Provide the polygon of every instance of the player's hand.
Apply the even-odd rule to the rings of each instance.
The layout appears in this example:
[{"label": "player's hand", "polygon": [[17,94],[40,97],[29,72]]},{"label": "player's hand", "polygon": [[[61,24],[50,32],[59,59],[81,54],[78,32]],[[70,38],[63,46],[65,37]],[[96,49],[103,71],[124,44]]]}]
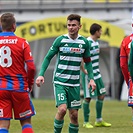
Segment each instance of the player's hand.
[{"label": "player's hand", "polygon": [[127,85],[129,90],[130,86],[130,82],[132,82],[131,77],[130,77],[128,81],[128,84]]},{"label": "player's hand", "polygon": [[92,92],[96,89],[96,85],[93,79],[92,78],[88,84],[88,88],[92,87]]},{"label": "player's hand", "polygon": [[32,92],[33,88],[33,85],[29,85],[29,92]]},{"label": "player's hand", "polygon": [[44,81],[44,77],[42,76],[38,76],[38,78],[36,80],[36,84],[39,88],[41,85],[42,83],[43,85]]}]

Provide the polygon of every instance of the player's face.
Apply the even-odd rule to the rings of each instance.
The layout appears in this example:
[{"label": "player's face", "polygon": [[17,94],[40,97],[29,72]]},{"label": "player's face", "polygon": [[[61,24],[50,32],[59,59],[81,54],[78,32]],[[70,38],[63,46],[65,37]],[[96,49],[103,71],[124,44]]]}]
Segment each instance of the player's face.
[{"label": "player's face", "polygon": [[100,37],[102,33],[102,29],[101,28],[98,32],[97,30],[97,38],[101,38]]},{"label": "player's face", "polygon": [[67,27],[69,35],[69,36],[73,38],[73,37],[77,37],[79,29],[81,28],[81,26],[77,20],[68,20],[67,23]]}]

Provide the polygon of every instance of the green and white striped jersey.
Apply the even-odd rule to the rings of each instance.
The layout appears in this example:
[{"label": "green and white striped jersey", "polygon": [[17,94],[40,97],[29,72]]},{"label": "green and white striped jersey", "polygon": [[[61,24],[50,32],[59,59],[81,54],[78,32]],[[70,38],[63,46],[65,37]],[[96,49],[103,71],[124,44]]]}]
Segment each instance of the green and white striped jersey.
[{"label": "green and white striped jersey", "polygon": [[[62,35],[56,38],[48,52],[44,59],[39,75],[43,76],[51,60],[55,54],[57,54],[57,58],[54,72],[54,76],[53,79],[54,83],[67,86],[80,86],[80,69],[81,61],[83,57],[85,58],[90,57],[89,44],[86,38],[80,35],[74,40],[69,37],[68,34],[64,34],[66,35]],[[91,69],[90,72],[93,76],[93,73]]]},{"label": "green and white striped jersey", "polygon": [[93,70],[94,80],[99,79],[101,76],[99,68],[99,51],[100,53],[99,45],[98,41],[94,41],[91,37],[88,37],[87,40],[88,40],[90,45],[92,45],[90,47],[90,51],[92,64]]}]

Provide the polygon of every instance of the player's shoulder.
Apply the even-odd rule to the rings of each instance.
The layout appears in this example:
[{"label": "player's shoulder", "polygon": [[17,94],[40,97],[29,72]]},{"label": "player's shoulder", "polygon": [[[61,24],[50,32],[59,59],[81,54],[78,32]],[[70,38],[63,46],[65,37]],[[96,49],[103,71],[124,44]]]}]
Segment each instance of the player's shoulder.
[{"label": "player's shoulder", "polygon": [[26,39],[18,36],[16,36],[14,37],[18,39],[18,41],[26,41]]},{"label": "player's shoulder", "polygon": [[132,34],[128,36],[127,36],[122,40],[121,47],[129,47],[129,46],[131,43],[133,39],[133,34]]},{"label": "player's shoulder", "polygon": [[89,42],[93,42],[93,39],[91,37],[87,37],[87,39]]},{"label": "player's shoulder", "polygon": [[57,37],[56,36],[55,41],[60,41],[65,38],[67,38],[63,35],[61,35]]},{"label": "player's shoulder", "polygon": [[131,34],[127,36],[122,40],[125,41],[129,41],[133,40],[133,34]]},{"label": "player's shoulder", "polygon": [[79,34],[78,36],[78,40],[81,40],[78,42],[82,42],[82,44],[88,44],[88,42],[87,38]]},{"label": "player's shoulder", "polygon": [[87,39],[88,41],[93,39],[89,36],[88,38],[87,36]]},{"label": "player's shoulder", "polygon": [[28,44],[30,43],[24,38],[17,36],[15,37],[19,40],[18,41],[23,43],[24,42]]},{"label": "player's shoulder", "polygon": [[78,37],[79,38],[84,40],[87,41],[87,38],[79,34]]}]

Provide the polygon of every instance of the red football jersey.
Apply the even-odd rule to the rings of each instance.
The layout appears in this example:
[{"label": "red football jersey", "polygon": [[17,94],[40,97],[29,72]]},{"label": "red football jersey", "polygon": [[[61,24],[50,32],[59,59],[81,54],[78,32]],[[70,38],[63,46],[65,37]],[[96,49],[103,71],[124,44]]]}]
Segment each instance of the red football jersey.
[{"label": "red football jersey", "polygon": [[[34,80],[35,67],[33,61],[33,56],[32,58],[30,47],[28,43],[25,39],[18,37],[12,32],[2,32],[4,33],[0,33],[0,89],[3,90],[13,90],[24,91],[28,91],[29,89],[29,80]],[[33,70],[29,72],[32,73],[30,77],[27,77],[31,74],[27,74],[29,70]],[[29,68],[28,66],[28,62],[32,62],[31,66]]]},{"label": "red football jersey", "polygon": [[130,53],[130,48],[131,42],[133,38],[133,34],[130,35],[124,38],[121,44],[120,51],[120,64],[122,72],[124,76],[124,78],[128,86],[128,80],[129,82],[130,75],[128,71],[128,57]]}]

